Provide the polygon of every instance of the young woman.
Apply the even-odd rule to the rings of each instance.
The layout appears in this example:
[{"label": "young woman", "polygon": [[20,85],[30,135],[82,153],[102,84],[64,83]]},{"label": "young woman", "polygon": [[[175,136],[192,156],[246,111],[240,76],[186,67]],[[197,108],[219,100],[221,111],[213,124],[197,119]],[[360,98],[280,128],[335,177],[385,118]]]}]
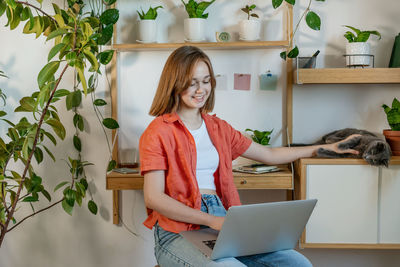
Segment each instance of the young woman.
[{"label": "young woman", "polygon": [[311,157],[320,146],[341,153],[358,153],[352,150],[339,150],[337,144],[289,148],[285,147],[275,148],[265,147],[253,142],[234,129],[226,122],[207,113],[213,111],[214,101],[214,91],[216,83],[211,63],[207,55],[198,48],[190,46],[184,46],[175,50],[169,57],[164,67],[149,114],[156,117],[147,128],[141,137],[139,146],[140,154],[141,171],[144,176],[144,197],[148,212],[148,217],[144,223],[149,229],[155,228],[155,255],[160,266],[231,266],[311,266],[310,262],[298,252],[291,250],[213,261],[207,258],[196,248],[177,234],[182,231],[198,229],[203,225],[220,231],[223,224],[226,209],[234,205],[240,205],[239,195],[233,181],[232,168],[232,160],[240,156],[273,165],[287,163],[302,157]]}]

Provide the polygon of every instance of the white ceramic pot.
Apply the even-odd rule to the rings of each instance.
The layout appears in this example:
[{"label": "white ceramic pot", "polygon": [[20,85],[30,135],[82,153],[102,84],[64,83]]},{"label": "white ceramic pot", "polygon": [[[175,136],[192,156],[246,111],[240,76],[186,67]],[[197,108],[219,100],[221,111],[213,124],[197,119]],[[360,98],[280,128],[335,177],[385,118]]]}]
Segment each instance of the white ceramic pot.
[{"label": "white ceramic pot", "polygon": [[260,21],[258,20],[243,20],[239,22],[239,36],[240,40],[247,41],[251,41],[258,40],[260,37]]},{"label": "white ceramic pot", "polygon": [[[346,46],[346,65],[349,66],[369,66],[370,64],[370,56],[362,56],[365,55],[370,55],[370,44],[365,42],[354,42],[352,43],[347,43]],[[356,56],[351,56],[353,55],[358,55]]]},{"label": "white ceramic pot", "polygon": [[185,40],[191,42],[200,42],[205,40],[205,27],[206,19],[198,18],[188,18],[184,20],[184,32]]},{"label": "white ceramic pot", "polygon": [[139,34],[138,36],[139,40],[137,41],[141,42],[146,43],[156,42],[157,32],[157,28],[156,21],[154,20],[139,20],[138,25],[139,26],[138,29]]}]

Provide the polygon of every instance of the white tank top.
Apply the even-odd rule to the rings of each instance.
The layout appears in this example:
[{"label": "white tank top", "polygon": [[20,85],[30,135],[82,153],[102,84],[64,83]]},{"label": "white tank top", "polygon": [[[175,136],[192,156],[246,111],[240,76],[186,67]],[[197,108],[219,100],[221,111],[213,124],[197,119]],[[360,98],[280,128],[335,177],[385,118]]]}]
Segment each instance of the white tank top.
[{"label": "white tank top", "polygon": [[219,163],[219,156],[217,151],[210,139],[206,126],[203,119],[201,127],[199,129],[193,130],[189,130],[193,137],[195,141],[196,149],[197,153],[196,176],[199,188],[200,189],[207,189],[216,190],[214,179],[214,174],[218,167]]}]

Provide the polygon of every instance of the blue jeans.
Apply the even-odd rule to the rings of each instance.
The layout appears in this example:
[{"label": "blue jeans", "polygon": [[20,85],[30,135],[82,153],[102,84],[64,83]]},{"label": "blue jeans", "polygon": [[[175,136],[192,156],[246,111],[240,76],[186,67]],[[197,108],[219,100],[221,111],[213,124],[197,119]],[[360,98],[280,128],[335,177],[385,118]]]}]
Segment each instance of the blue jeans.
[{"label": "blue jeans", "polygon": [[[281,251],[234,258],[226,258],[213,261],[205,256],[193,245],[184,239],[178,234],[166,231],[156,224],[154,229],[155,243],[155,254],[158,264],[162,267],[176,267],[180,266],[201,267],[205,266],[210,267],[219,267],[224,266],[228,267],[251,266],[284,267],[308,267],[312,266],[309,260],[295,250],[285,250]],[[202,200],[201,211],[217,216],[225,216],[226,211],[217,195],[202,195]]]}]

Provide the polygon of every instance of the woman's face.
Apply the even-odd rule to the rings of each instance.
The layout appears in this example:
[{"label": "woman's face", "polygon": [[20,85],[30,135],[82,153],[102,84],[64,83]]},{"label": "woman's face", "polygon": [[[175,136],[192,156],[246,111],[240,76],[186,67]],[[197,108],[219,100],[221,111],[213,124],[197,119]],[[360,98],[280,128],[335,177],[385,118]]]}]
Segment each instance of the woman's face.
[{"label": "woman's face", "polygon": [[192,81],[190,85],[186,90],[181,93],[181,108],[194,109],[199,109],[204,106],[210,94],[211,90],[211,78],[209,70],[207,64],[203,61],[198,61],[194,67]]}]

